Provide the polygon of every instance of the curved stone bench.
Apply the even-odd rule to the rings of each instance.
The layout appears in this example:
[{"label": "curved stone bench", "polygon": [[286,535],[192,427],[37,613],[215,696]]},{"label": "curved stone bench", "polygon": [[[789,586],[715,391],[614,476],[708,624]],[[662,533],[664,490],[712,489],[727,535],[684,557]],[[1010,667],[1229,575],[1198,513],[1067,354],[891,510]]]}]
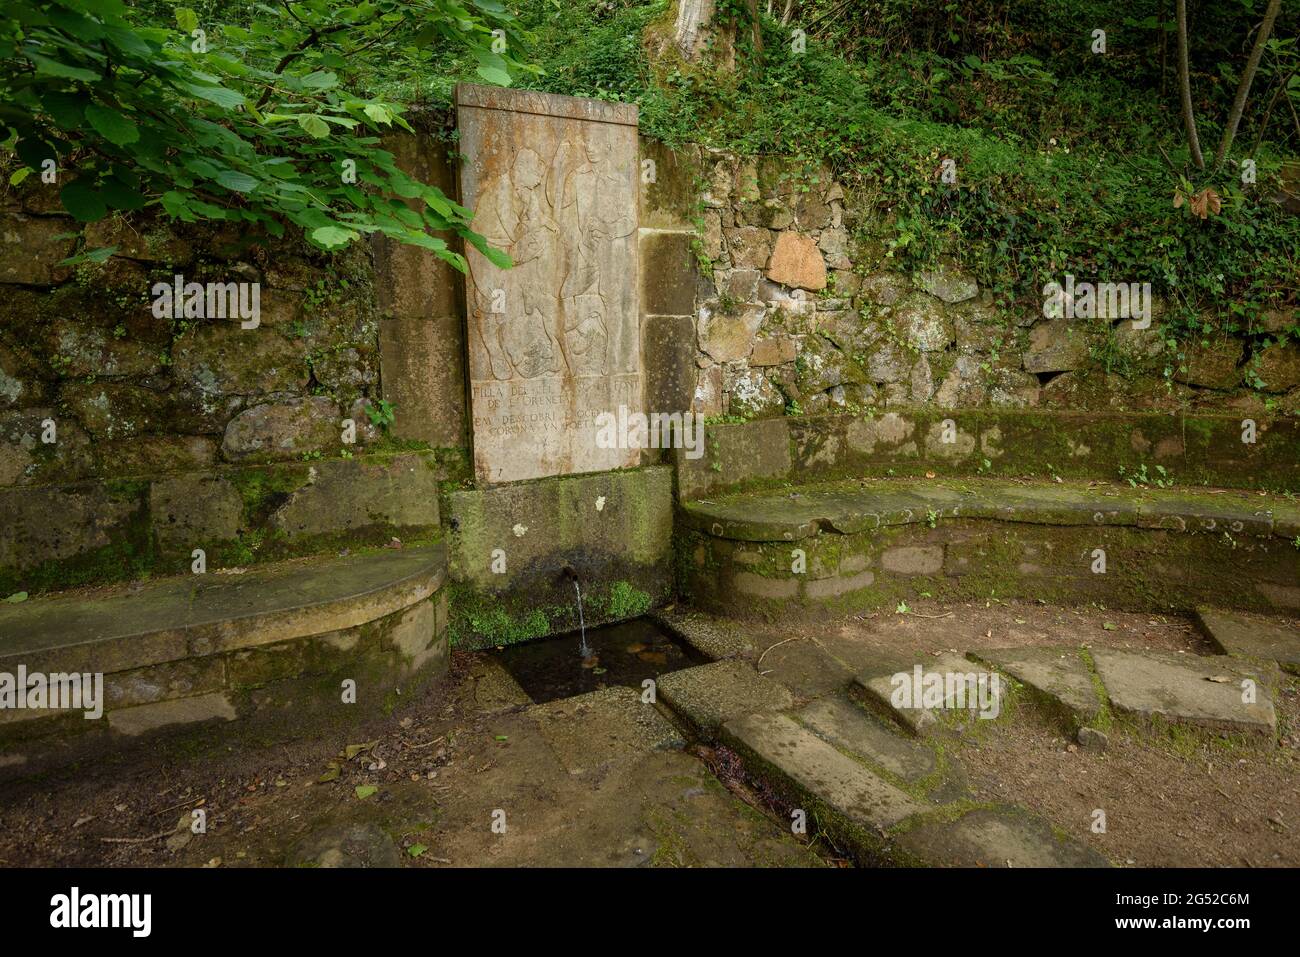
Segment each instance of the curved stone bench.
[{"label": "curved stone bench", "polygon": [[1190,610],[1202,603],[1269,611],[1300,609],[1300,506],[1281,497],[1234,491],[1136,489],[1115,485],[994,480],[877,479],[833,482],[718,495],[681,503],[686,587],[695,601],[733,613],[777,613],[786,606],[843,610],[879,607],[922,595],[957,600],[1016,597],[1069,603],[1094,601],[1136,610]]},{"label": "curved stone bench", "polygon": [[[0,708],[0,774],[22,773],[114,749],[158,732],[233,721],[222,741],[235,740],[228,731],[247,725],[261,740],[288,737],[316,721],[345,721],[391,707],[398,696],[445,672],[449,660],[446,636],[445,548],[439,544],[252,568],[239,574],[213,573],[0,606],[0,681],[4,675],[89,673],[103,675],[102,718],[87,720],[82,710]],[[355,701],[345,701],[345,681],[355,682]]]}]

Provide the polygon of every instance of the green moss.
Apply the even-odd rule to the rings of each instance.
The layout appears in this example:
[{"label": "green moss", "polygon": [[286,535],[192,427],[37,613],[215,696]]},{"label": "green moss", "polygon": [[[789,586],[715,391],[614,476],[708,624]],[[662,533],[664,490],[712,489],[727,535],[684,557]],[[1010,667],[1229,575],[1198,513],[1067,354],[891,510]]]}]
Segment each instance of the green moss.
[{"label": "green moss", "polygon": [[244,505],[244,517],[247,525],[261,524],[271,512],[285,501],[289,495],[308,484],[310,476],[309,468],[298,465],[272,465],[241,469],[231,472],[227,477],[240,494]]},{"label": "green moss", "polygon": [[625,580],[618,580],[611,585],[605,603],[605,613],[610,619],[620,620],[638,617],[646,613],[651,606],[652,600],[649,594],[636,588]]},{"label": "green moss", "polygon": [[453,647],[468,648],[483,648],[514,644],[551,634],[551,620],[546,609],[536,608],[520,613],[512,613],[503,601],[484,595],[467,585],[458,583],[449,587],[449,637]]}]

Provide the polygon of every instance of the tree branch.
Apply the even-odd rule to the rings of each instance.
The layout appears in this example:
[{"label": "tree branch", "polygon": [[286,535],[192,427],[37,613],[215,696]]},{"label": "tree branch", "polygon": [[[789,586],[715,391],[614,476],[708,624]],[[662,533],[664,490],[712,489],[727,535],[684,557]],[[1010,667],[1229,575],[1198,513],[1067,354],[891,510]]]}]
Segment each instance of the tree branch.
[{"label": "tree branch", "polygon": [[1264,19],[1260,27],[1237,89],[1231,112],[1217,151],[1215,155],[1214,166],[1216,170],[1220,167],[1235,136],[1254,77],[1257,71],[1264,48],[1280,10],[1281,0],[1270,0]]},{"label": "tree branch", "polygon": [[1188,33],[1186,7],[1186,0],[1175,0],[1179,55],[1178,71],[1181,99],[1183,121],[1189,148],[1196,168],[1203,169],[1205,164],[1200,147],[1193,107],[1191,91],[1188,55]]}]

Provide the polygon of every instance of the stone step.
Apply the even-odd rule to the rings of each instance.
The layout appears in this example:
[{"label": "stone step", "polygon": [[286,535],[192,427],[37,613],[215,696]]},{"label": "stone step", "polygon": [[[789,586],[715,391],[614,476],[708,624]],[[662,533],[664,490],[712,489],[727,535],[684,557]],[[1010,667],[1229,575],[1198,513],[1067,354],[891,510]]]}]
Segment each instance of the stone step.
[{"label": "stone step", "polygon": [[1098,674],[1114,709],[1143,719],[1159,718],[1166,721],[1271,738],[1276,731],[1277,719],[1266,674],[1261,670],[1227,657],[1204,658],[1094,648],[1092,653]]},{"label": "stone step", "polygon": [[1034,646],[999,649],[982,649],[972,655],[979,660],[985,662],[1016,679],[1043,697],[1062,706],[1073,724],[1086,724],[1094,719],[1101,710],[1102,703],[1093,682],[1091,669],[1076,650]]},{"label": "stone step", "polygon": [[750,772],[781,793],[793,809],[799,809],[861,863],[916,866],[953,866],[968,867],[1023,866],[1051,867],[1108,866],[1103,856],[1056,834],[1047,823],[1023,809],[1012,807],[962,809],[962,805],[938,805],[904,790],[823,738],[835,737],[850,748],[867,750],[895,763],[902,776],[918,774],[923,768],[912,753],[905,757],[871,732],[863,735],[863,725],[842,710],[851,704],[816,703],[796,715],[769,712],[751,714],[725,723],[721,739],[741,756]]},{"label": "stone step", "polygon": [[[907,664],[883,663],[865,669],[854,676],[849,691],[874,712],[891,721],[912,735],[921,737],[943,732],[956,723],[976,719],[982,712],[994,719],[1001,711],[1000,695],[1004,690],[999,683],[995,692],[991,671],[959,655],[945,653],[921,663]],[[982,711],[978,683],[984,679],[987,708]],[[977,683],[973,688],[969,679],[956,677],[974,675]],[[933,696],[927,689],[933,685]]]},{"label": "stone step", "polygon": [[657,697],[690,725],[693,730],[707,741],[713,739],[720,727],[728,721],[756,712],[786,710],[794,704],[793,696],[785,687],[758,674],[751,664],[732,658],[661,675],[656,684]]},{"label": "stone step", "polygon": [[909,784],[917,784],[935,773],[939,767],[935,752],[929,747],[903,737],[847,699],[835,695],[815,700],[793,715],[796,720],[820,738],[842,751],[849,752],[866,762]]},{"label": "stone step", "polygon": [[843,753],[786,714],[758,713],[728,722],[723,728],[723,741],[753,761],[759,774],[775,784],[784,785],[792,800],[806,800],[810,821],[814,810],[828,812],[841,834],[858,834],[855,844],[877,845],[886,831],[909,817],[932,809],[931,805],[907,793]]},{"label": "stone step", "polygon": [[937,820],[920,824],[899,834],[890,849],[899,862],[920,866],[945,866],[983,868],[1006,867],[1110,867],[1109,861],[1096,850],[1058,836],[1047,822],[1020,807],[975,808],[952,820]]},{"label": "stone step", "polygon": [[[85,720],[87,708],[12,707],[0,702],[0,769],[22,772],[120,746],[147,732],[255,717],[275,717],[289,736],[313,716],[343,721],[390,706],[395,695],[445,671],[449,660],[446,637],[445,552],[441,544],[325,559],[301,560],[252,568],[241,574],[207,574],[0,605],[0,676],[72,674],[102,676],[101,720]],[[355,701],[345,701],[340,684],[347,677],[355,683]]]},{"label": "stone step", "polygon": [[1241,657],[1276,661],[1284,670],[1300,675],[1300,621],[1245,614],[1222,609],[1204,607],[1197,610],[1196,618],[1201,629],[1223,654]]}]

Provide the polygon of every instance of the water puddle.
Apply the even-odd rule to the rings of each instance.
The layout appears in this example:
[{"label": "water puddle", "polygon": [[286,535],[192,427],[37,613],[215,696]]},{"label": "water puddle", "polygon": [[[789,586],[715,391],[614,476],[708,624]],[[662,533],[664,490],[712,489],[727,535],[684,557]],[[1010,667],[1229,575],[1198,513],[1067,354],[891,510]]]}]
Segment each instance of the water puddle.
[{"label": "water puddle", "polygon": [[542,703],[583,694],[613,685],[628,686],[640,691],[643,680],[709,661],[704,657],[645,618],[585,630],[585,641],[589,655],[584,658],[581,650],[583,639],[579,631],[508,647],[493,653],[535,703]]}]

